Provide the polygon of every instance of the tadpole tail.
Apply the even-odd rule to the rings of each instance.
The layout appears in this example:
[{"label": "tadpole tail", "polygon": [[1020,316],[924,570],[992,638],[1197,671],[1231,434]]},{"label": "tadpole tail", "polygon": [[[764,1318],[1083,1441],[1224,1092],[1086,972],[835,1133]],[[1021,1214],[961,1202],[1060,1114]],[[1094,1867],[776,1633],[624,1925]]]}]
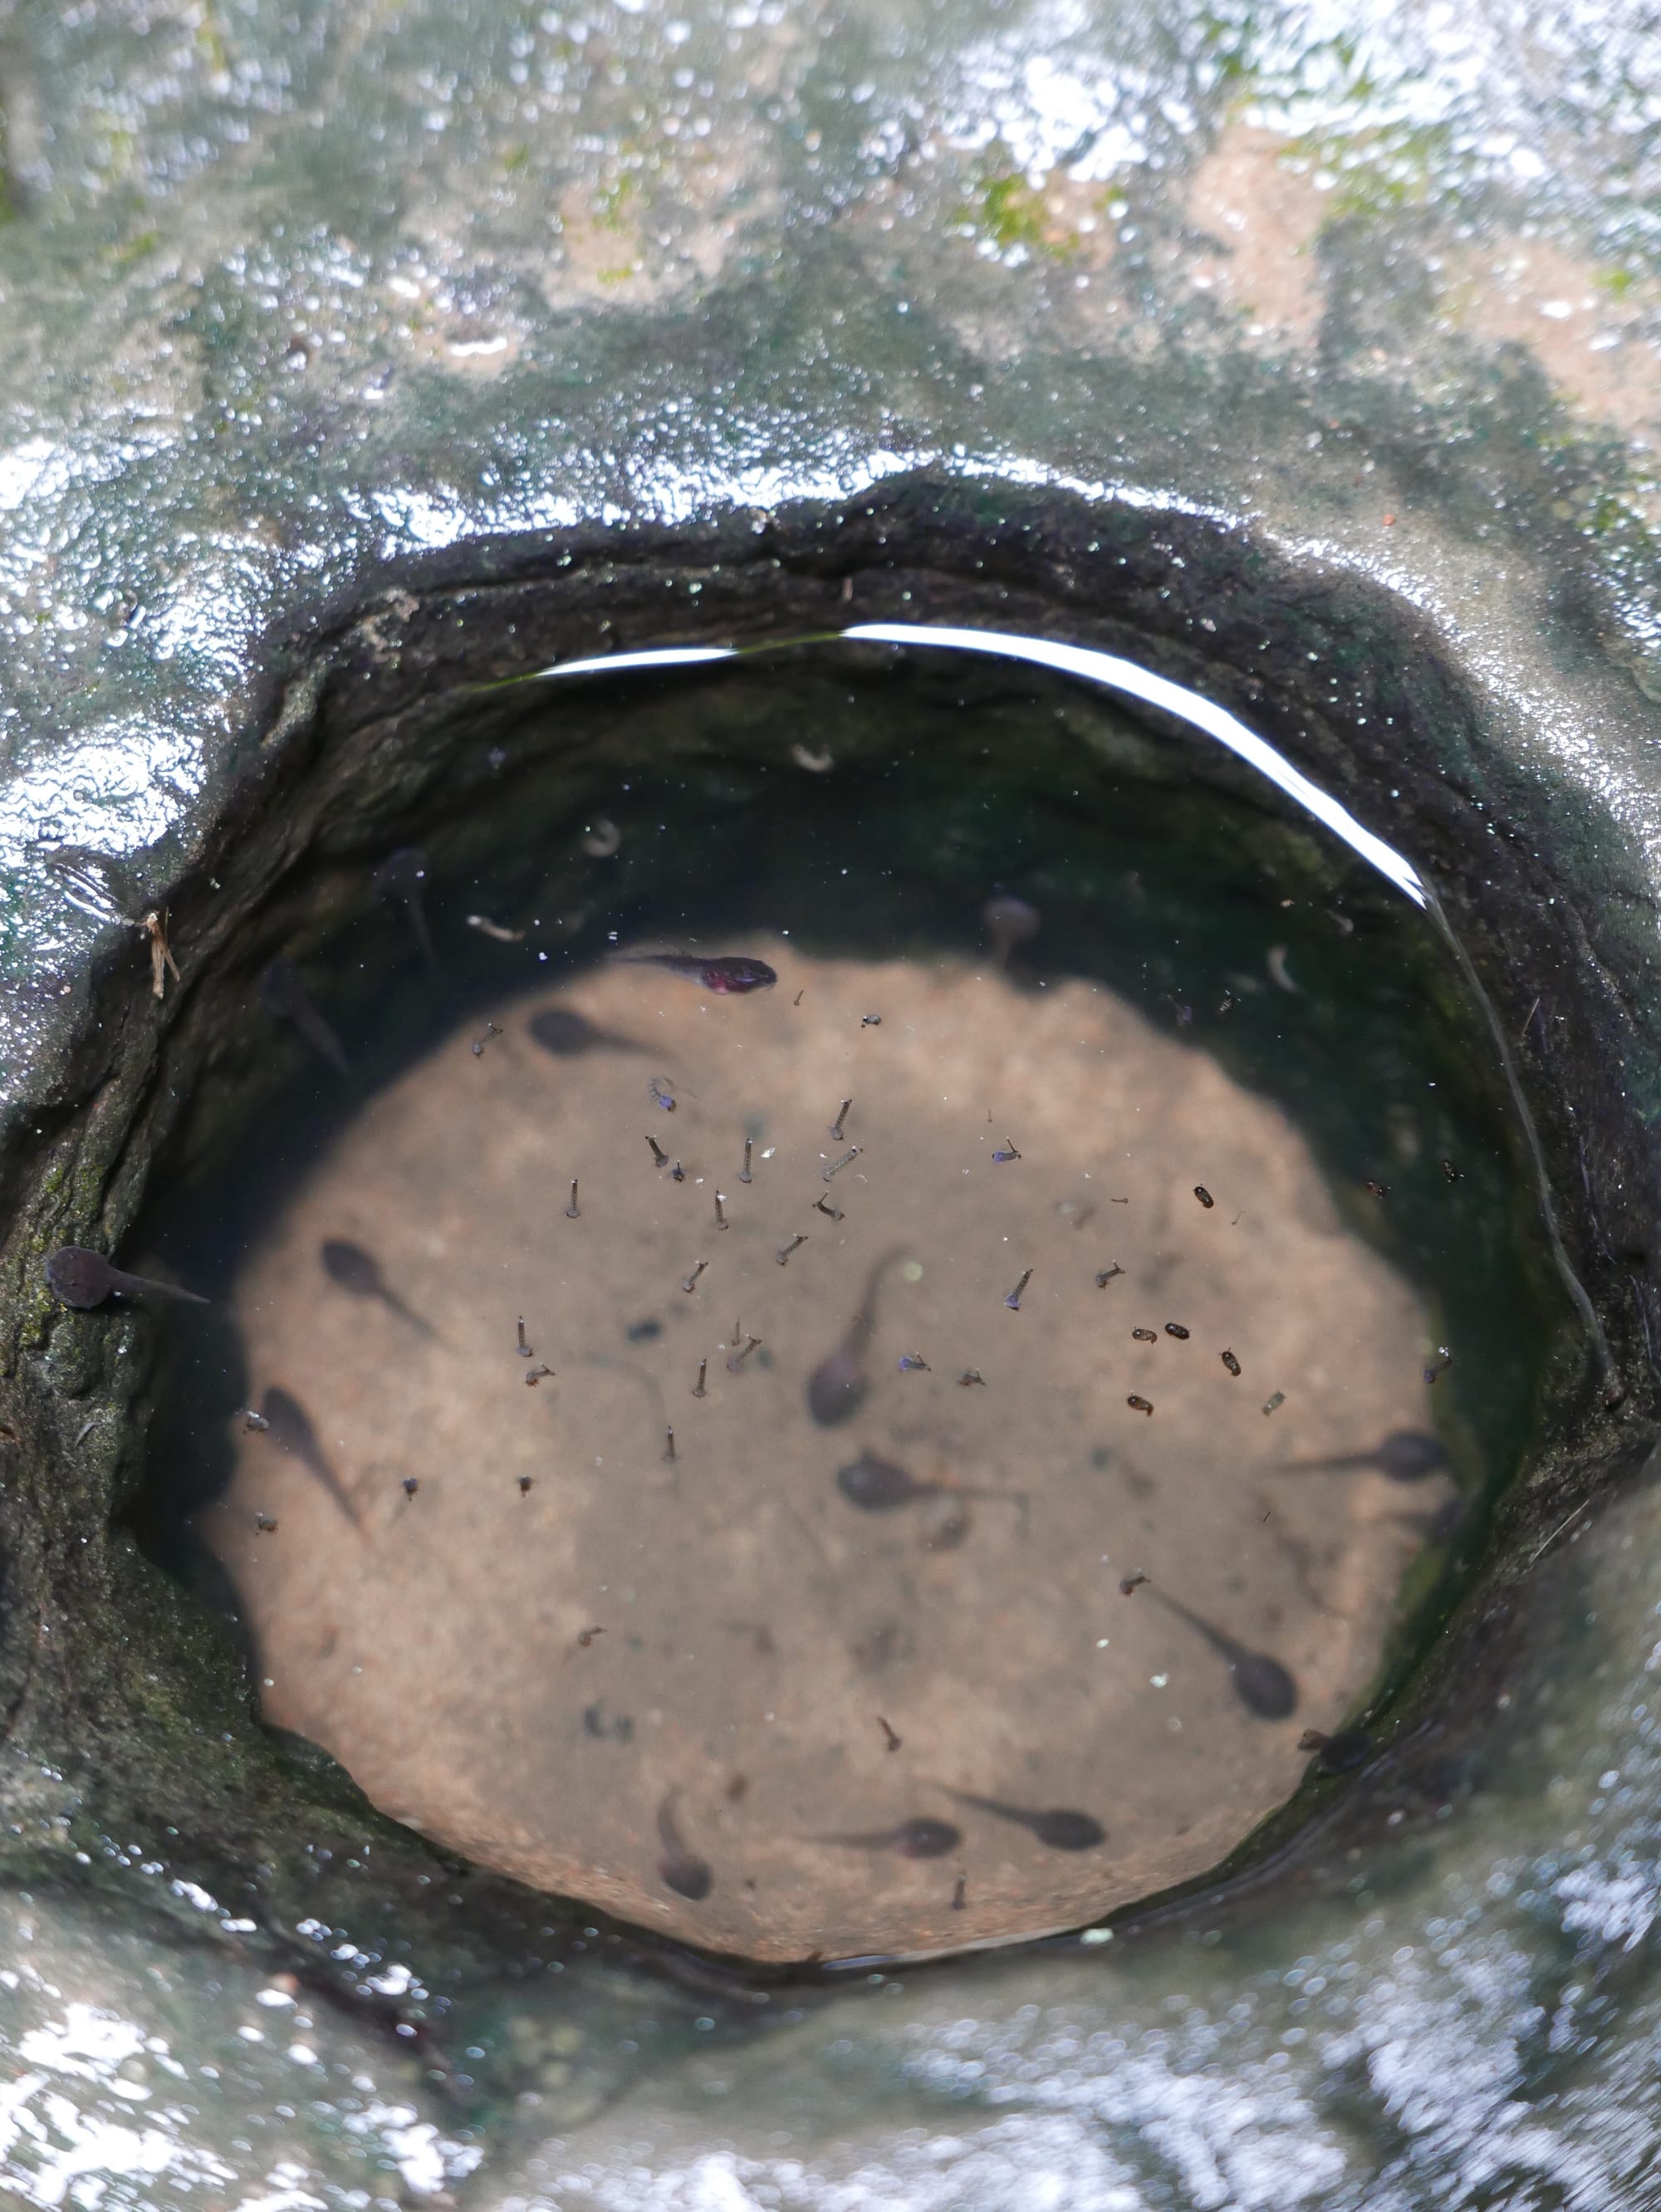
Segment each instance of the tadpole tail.
[{"label": "tadpole tail", "polygon": [[378,1294],[391,1311],[428,1340],[435,1340],[438,1334],[432,1324],[413,1309],[396,1291],[383,1284],[379,1288]]},{"label": "tadpole tail", "polygon": [[656,1823],[660,1841],[665,1852],[677,1856],[684,1853],[686,1847],[675,1825],[674,1812],[681,1794],[677,1786],[668,1791],[658,1807]]},{"label": "tadpole tail", "polygon": [[888,1270],[907,1257],[910,1247],[902,1243],[893,1245],[879,1256],[869,1270],[861,1299],[850,1324],[844,1347],[860,1354],[868,1346],[876,1324],[878,1295]]},{"label": "tadpole tail", "polygon": [[943,1793],[959,1803],[981,1811],[991,1816],[1030,1827],[1033,1824],[1033,1816],[1010,1803],[957,1789],[950,1785],[937,1784]]},{"label": "tadpole tail", "polygon": [[410,898],[405,903],[408,917],[423,957],[429,969],[436,970],[439,965],[436,951],[422,904],[418,898]]},{"label": "tadpole tail", "polygon": [[1182,1620],[1203,1638],[1214,1650],[1232,1665],[1255,1656],[1246,1646],[1184,1604],[1150,1583],[1147,1587],[1147,1594]]},{"label": "tadpole tail", "polygon": [[206,1297],[158,1279],[137,1276],[111,1267],[108,1278],[111,1289],[130,1293],[153,1293],[180,1301],[206,1305],[211,1303]]},{"label": "tadpole tail", "polygon": [[290,1018],[301,1036],[315,1052],[343,1075],[350,1075],[350,1066],[338,1036],[322,1015],[308,1004],[293,1012]]},{"label": "tadpole tail", "polygon": [[330,1462],[319,1453],[314,1458],[308,1456],[305,1463],[324,1488],[341,1511],[360,1534],[364,1532],[364,1522],[360,1510]]},{"label": "tadpole tail", "polygon": [[1003,1502],[1013,1504],[1018,1511],[1020,1530],[1024,1534],[1028,1526],[1030,1500],[1028,1493],[1008,1489],[969,1486],[947,1483],[940,1486],[948,1494],[975,1498],[980,1501]]}]

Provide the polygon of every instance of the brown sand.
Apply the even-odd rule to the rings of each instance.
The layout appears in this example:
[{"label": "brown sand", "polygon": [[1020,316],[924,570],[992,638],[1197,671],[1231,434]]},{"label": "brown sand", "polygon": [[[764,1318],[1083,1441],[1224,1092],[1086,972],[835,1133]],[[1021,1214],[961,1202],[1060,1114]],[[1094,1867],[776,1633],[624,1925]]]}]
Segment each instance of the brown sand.
[{"label": "brown sand", "polygon": [[[776,989],[724,999],[656,968],[616,965],[546,999],[636,1044],[555,1058],[535,1042],[523,1005],[476,1056],[476,1020],[379,1097],[323,1160],[243,1274],[236,1303],[255,1392],[279,1384],[302,1402],[361,1525],[272,1436],[239,1431],[234,1480],[203,1521],[258,1635],[268,1717],[325,1745],[381,1807],[487,1865],[701,1943],[764,1959],[925,1950],[1072,1924],[1211,1866],[1293,1790],[1301,1729],[1333,1727],[1373,1672],[1414,1538],[1402,1515],[1449,1495],[1440,1476],[1409,1492],[1375,1474],[1287,1474],[1282,1462],[1361,1449],[1426,1420],[1422,1318],[1406,1286],[1340,1223],[1301,1139],[1283,1116],[1100,988],[1026,989],[958,960],[870,967],[747,943],[780,970]],[[1252,1713],[1217,1651],[1123,1576],[1138,1571],[1294,1674],[1300,1698],[1288,1719]],[[859,1413],[834,1428],[809,1417],[807,1379],[841,1340],[886,1252]],[[835,1476],[867,1450],[941,1486],[1019,1492],[1028,1503],[938,1492],[885,1513],[851,1505]],[[943,1784],[1029,1809],[1076,1808],[1106,1828],[1099,1847],[1067,1851],[943,1793]],[[319,1246],[354,1239],[433,1332],[329,1280]],[[953,1823],[961,1842],[934,1859],[821,1841],[925,1817]],[[658,1814],[667,1799],[682,1844],[710,1874],[700,1900],[664,1882]],[[753,1182],[738,1181],[745,1133],[755,1138]],[[762,1340],[735,1375],[728,1355],[753,1334]],[[652,1166],[649,1133],[688,1177]],[[851,1093],[845,1143],[827,1129]]]}]

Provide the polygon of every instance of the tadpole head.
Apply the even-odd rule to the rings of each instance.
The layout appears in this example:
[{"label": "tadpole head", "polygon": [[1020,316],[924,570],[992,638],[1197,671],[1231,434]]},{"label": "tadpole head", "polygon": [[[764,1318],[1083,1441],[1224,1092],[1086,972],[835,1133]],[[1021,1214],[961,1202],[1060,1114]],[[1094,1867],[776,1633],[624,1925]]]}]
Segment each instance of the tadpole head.
[{"label": "tadpole head", "polygon": [[807,1392],[808,1408],[815,1422],[825,1426],[840,1425],[855,1417],[870,1392],[869,1380],[858,1363],[835,1355],[820,1364],[809,1379]]},{"label": "tadpole head", "polygon": [[858,1460],[838,1470],[836,1482],[844,1497],[852,1504],[865,1511],[889,1511],[910,1503],[918,1495],[918,1486],[905,1468],[868,1450]]},{"label": "tadpole head", "polygon": [[258,980],[259,996],[267,1011],[279,1017],[288,1017],[305,994],[299,971],[293,961],[283,955],[269,961],[261,972]]},{"label": "tadpole head", "polygon": [[382,1287],[379,1269],[372,1255],[360,1246],[345,1239],[327,1239],[320,1247],[320,1256],[325,1273],[336,1285],[357,1297],[378,1296]]},{"label": "tadpole head", "polygon": [[1446,1452],[1439,1437],[1431,1432],[1406,1430],[1392,1431],[1383,1439],[1374,1455],[1374,1463],[1391,1481],[1409,1482],[1421,1480],[1443,1468],[1446,1463]]},{"label": "tadpole head", "polygon": [[1072,1852],[1094,1848],[1106,1840],[1106,1831],[1093,1817],[1078,1811],[1058,1808],[1039,1814],[1031,1822],[1032,1832],[1037,1839],[1050,1848]]},{"label": "tadpole head", "polygon": [[900,1856],[914,1859],[925,1859],[944,1856],[956,1848],[961,1839],[961,1832],[949,1822],[929,1816],[921,1816],[907,1820],[894,1832],[893,1847]]},{"label": "tadpole head", "polygon": [[585,1016],[570,1009],[545,1008],[532,1017],[528,1025],[529,1033],[536,1044],[556,1057],[573,1057],[603,1048],[609,1040]]},{"label": "tadpole head", "polygon": [[424,852],[415,846],[396,848],[375,871],[373,878],[375,890],[385,896],[405,902],[419,896],[427,875],[427,862]]},{"label": "tadpole head", "polygon": [[54,1252],[48,1260],[45,1272],[50,1288],[62,1304],[76,1310],[89,1310],[104,1303],[112,1289],[109,1261],[102,1255],[87,1248],[69,1246]]},{"label": "tadpole head", "polygon": [[665,1886],[690,1901],[701,1901],[707,1897],[713,1885],[712,1871],[706,1863],[688,1853],[666,1853],[658,1860],[658,1871]]},{"label": "tadpole head", "polygon": [[1299,1695],[1295,1679],[1285,1667],[1266,1653],[1246,1653],[1231,1664],[1231,1677],[1240,1701],[1257,1717],[1272,1720],[1288,1719],[1295,1711]]}]

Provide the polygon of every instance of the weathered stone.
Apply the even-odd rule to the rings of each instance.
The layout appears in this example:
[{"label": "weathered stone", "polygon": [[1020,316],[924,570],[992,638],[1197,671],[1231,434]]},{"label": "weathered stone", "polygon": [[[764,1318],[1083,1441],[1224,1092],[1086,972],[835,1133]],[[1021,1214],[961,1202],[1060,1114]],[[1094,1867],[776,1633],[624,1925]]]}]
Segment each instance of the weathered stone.
[{"label": "weathered stone", "polygon": [[[121,1895],[196,1881],[288,1957],[308,1917],[361,1948],[319,1970],[361,1976],[414,1926],[430,1959],[443,1921],[484,1988],[544,1908],[503,1891],[464,1916],[426,1906],[439,1863],[256,1732],[229,1652],[109,1519],[133,1497],[155,1339],[142,1316],[64,1316],[46,1298],[40,1262],[65,1242],[115,1249],[216,1011],[258,966],[239,917],[306,912],[293,866],[312,831],[345,860],[436,787],[446,682],[513,673],[589,646],[768,632],[860,615],[995,620],[1117,646],[1215,685],[1432,875],[1494,998],[1625,1397],[1585,1419],[1513,1504],[1490,1593],[1467,1611],[1494,1696],[1553,1609],[1585,1604],[1566,1572],[1519,1587],[1597,1476],[1639,1455],[1653,1410],[1656,827],[1653,530],[1640,455],[1654,410],[1652,251],[1630,207],[1647,111],[1637,24],[1470,21],[1459,67],[1428,15],[1393,9],[1345,50],[1302,21],[911,8],[596,13],[591,23],[475,6],[215,9],[163,20],[94,7],[3,18],[4,604],[6,1131],[0,1700],[11,1749],[0,1789],[19,1866],[70,1871],[78,1849]],[[1510,2159],[1533,2187],[1553,2152],[1519,2145],[1506,2114],[1579,2033],[1585,1992],[1552,1978],[1541,2013],[1455,1995],[1440,1876],[1373,1843],[1371,1961],[1425,1940],[1410,2030],[1374,1973],[1342,2029],[1355,2093],[1307,2075],[1325,2201],[1379,2185],[1406,2203]],[[1505,1819],[1465,1818],[1458,1909],[1495,1915],[1486,1877],[1549,1900],[1549,1946],[1579,1942],[1640,2027],[1648,1995],[1619,1978],[1653,1908],[1650,1844],[1603,1773],[1646,1772],[1642,1695],[1621,1696],[1610,1723],[1512,1741],[1473,1728],[1470,1760],[1550,1768],[1525,1862]],[[1256,2187],[1243,2162],[1294,2126],[1260,2056],[1284,2027],[1268,2007],[1196,2063],[1234,2067],[1241,2119],[1173,2153],[1183,2189]],[[1105,2025],[1091,2123],[1113,2136],[1049,2154],[1128,2187],[1176,2089],[1127,2090]],[[1458,2112],[1392,2084],[1365,2054],[1417,2039],[1433,2070],[1462,2002],[1461,2047],[1494,2063]],[[1593,2069],[1628,2130],[1577,2148],[1612,2203],[1653,2142],[1616,2041]],[[1613,1540],[1596,1551],[1607,1662],[1640,1681],[1647,1633]],[[85,846],[124,871],[126,923],[91,921],[43,854]],[[156,1006],[136,918],[167,902],[185,983]],[[1538,1929],[1494,1917],[1488,1984],[1527,1984]],[[996,2017],[1020,1985],[959,1973],[937,2004]],[[1091,1980],[1052,2002],[1129,2019],[1141,1998]],[[1339,1958],[1355,1940],[1318,1913],[1283,1941]],[[1353,2153],[1354,2109],[1381,2132],[1410,2111],[1405,2148]]]}]

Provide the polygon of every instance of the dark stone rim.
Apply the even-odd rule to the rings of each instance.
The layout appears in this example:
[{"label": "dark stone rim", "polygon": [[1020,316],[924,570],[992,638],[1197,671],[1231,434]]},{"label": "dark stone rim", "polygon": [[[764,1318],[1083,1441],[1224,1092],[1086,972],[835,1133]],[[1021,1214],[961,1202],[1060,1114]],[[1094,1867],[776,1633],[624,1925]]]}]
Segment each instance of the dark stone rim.
[{"label": "dark stone rim", "polygon": [[[142,1393],[152,1351],[142,1317],[66,1316],[45,1291],[44,1255],[65,1242],[114,1249],[139,1206],[148,1158],[195,1072],[188,1039],[191,988],[313,836],[345,847],[377,827],[341,806],[356,766],[391,748],[417,763],[441,697],[585,653],[716,640],[749,644],[878,619],[985,624],[1118,651],[1217,697],[1410,858],[1434,884],[1507,1031],[1535,1039],[1517,1074],[1553,1171],[1566,1249],[1606,1332],[1618,1383],[1588,1374],[1503,1516],[1492,1560],[1367,1770],[1319,1785],[1316,1829],[1361,1832],[1381,1775],[1398,1802],[1411,1772],[1426,1802],[1470,1770],[1470,1745],[1448,1765],[1446,1686],[1500,1678],[1520,1624],[1525,1571],[1583,1502],[1645,1456],[1656,1428],[1657,1175],[1629,1073],[1658,1064],[1640,943],[1598,879],[1621,833],[1564,789],[1526,778],[1484,727],[1477,701],[1421,617],[1376,586],[1294,564],[1207,518],[918,477],[850,504],[730,516],[678,530],[580,531],[459,546],[390,577],[369,600],[320,611],[272,643],[264,713],[176,880],[148,890],[170,908],[185,985],[158,1008],[132,932],[110,933],[53,1048],[39,1054],[0,1123],[4,1380],[0,1393],[0,1874],[82,1876],[227,1934],[334,1990],[426,2029],[464,1990],[596,1949],[670,1970],[697,1990],[762,1990],[790,1977],[693,1957],[466,1867],[374,1813],[331,1763],[265,1734],[229,1645],[112,1522],[139,1479],[142,1439],[121,1416]],[[1116,1917],[1124,1933],[1262,1889],[1297,1859],[1312,1808],[1302,1800],[1202,1882]],[[394,1954],[419,1960],[418,1993],[394,2005],[365,1979]],[[211,1916],[178,1899],[182,1881],[220,1901]]]}]

